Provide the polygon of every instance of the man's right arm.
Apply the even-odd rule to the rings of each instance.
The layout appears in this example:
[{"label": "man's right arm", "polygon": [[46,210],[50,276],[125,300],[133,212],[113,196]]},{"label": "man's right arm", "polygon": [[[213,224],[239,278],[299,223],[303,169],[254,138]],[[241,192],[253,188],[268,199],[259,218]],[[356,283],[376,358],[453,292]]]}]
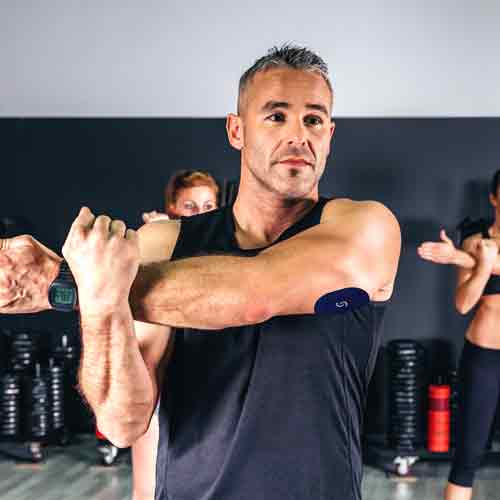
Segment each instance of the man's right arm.
[{"label": "man's right arm", "polygon": [[[88,314],[86,310],[81,311],[83,350],[79,378],[80,387],[85,397],[94,411],[99,429],[111,441],[121,447],[132,445],[147,429],[154,409],[157,402],[163,374],[173,349],[173,336],[169,327],[131,321],[130,307],[124,305],[110,314],[97,317]],[[141,263],[149,263],[158,260],[170,259],[178,234],[178,223],[167,222],[168,226],[164,223],[150,224],[147,231],[139,230],[138,235]]]}]

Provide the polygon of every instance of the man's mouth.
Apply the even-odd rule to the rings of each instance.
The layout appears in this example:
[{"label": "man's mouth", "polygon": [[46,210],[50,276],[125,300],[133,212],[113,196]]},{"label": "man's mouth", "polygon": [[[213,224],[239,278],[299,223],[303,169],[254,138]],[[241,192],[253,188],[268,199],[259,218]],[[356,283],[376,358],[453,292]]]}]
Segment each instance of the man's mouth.
[{"label": "man's mouth", "polygon": [[279,161],[279,163],[284,164],[289,166],[300,167],[312,166],[311,162],[303,158],[300,158],[295,157],[291,158],[286,158],[282,160]]}]

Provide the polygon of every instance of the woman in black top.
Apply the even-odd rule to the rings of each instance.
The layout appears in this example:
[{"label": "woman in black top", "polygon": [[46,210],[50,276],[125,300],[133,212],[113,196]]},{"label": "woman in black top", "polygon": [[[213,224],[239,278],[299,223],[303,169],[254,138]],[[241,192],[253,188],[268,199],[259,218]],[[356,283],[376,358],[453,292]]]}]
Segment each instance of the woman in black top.
[{"label": "woman in black top", "polygon": [[500,324],[500,260],[498,253],[500,242],[500,170],[495,173],[491,182],[489,199],[495,211],[495,217],[492,223],[480,221],[470,233],[463,238],[460,250],[456,248],[443,230],[441,232],[441,243],[425,242],[417,249],[421,258],[440,264],[455,264],[458,270],[458,279],[455,295],[456,309],[464,315],[477,305],[474,316],[466,332],[464,349],[461,356],[459,368],[459,408],[455,455],[445,494],[445,500],[468,500],[472,498],[472,488],[475,471],[479,466],[486,447],[493,422],[500,393],[500,336],[498,332]]}]

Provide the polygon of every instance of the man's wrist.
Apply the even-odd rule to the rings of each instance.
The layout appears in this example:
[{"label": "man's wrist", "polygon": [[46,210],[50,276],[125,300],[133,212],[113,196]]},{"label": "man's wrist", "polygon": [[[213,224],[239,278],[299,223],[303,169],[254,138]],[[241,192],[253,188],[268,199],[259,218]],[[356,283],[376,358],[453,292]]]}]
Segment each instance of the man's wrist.
[{"label": "man's wrist", "polygon": [[48,301],[52,309],[62,312],[72,312],[78,309],[78,292],[75,280],[67,262],[64,260],[58,261],[58,273],[49,286],[48,291]]},{"label": "man's wrist", "polygon": [[125,312],[130,309],[128,299],[112,299],[109,297],[104,298],[103,296],[88,294],[90,295],[82,294],[79,297],[79,307],[80,315],[89,319],[110,317],[123,314]]},{"label": "man's wrist", "polygon": [[108,335],[114,331],[124,331],[123,326],[128,324],[133,321],[131,311],[128,303],[122,303],[111,306],[104,307],[94,302],[90,303],[84,302],[80,307],[80,324],[82,333],[84,337],[91,335]]},{"label": "man's wrist", "polygon": [[57,256],[52,259],[48,260],[47,270],[46,277],[47,275],[47,280],[45,285],[45,289],[43,294],[44,300],[43,309],[48,310],[54,309],[50,303],[49,298],[49,289],[52,284],[57,278],[59,274],[61,265],[63,259]]}]

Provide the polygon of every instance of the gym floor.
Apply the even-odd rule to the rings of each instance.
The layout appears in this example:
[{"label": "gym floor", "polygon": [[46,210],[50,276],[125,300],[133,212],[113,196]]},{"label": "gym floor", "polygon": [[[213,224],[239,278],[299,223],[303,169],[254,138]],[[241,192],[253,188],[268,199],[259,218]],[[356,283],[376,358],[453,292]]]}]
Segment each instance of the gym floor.
[{"label": "gym floor", "polygon": [[[130,462],[128,453],[123,453],[111,467],[100,465],[95,439],[91,436],[79,437],[79,442],[63,448],[51,448],[45,460],[38,464],[25,464],[17,463],[12,459],[0,456],[0,500],[124,500],[130,498]],[[363,500],[423,500],[440,499],[444,487],[449,464],[433,464],[425,467],[429,467],[425,478],[408,478],[404,480],[389,477],[383,472],[366,466],[363,484]],[[500,484],[500,469],[487,468],[481,470],[477,484],[474,500],[491,500],[499,498]]]}]

